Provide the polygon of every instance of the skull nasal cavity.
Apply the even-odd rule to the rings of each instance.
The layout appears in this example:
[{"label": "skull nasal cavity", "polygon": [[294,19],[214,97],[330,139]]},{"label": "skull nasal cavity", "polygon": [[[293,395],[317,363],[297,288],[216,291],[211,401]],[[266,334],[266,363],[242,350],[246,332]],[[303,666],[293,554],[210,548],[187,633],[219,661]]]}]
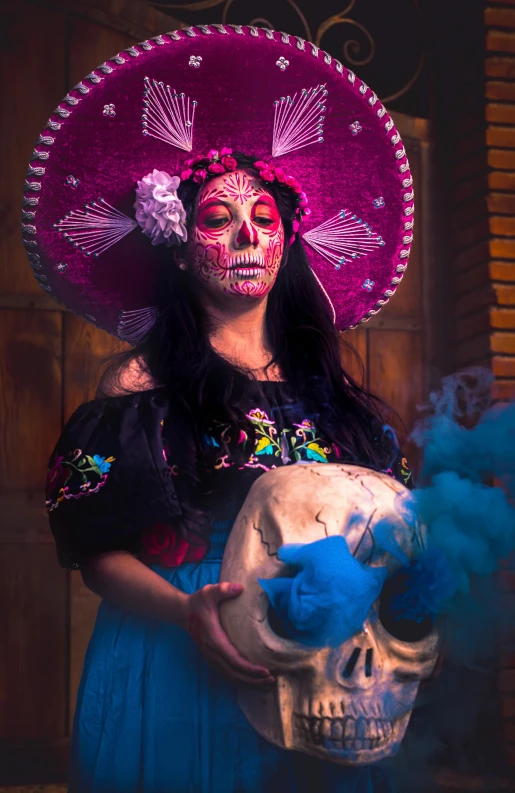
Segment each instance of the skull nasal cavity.
[{"label": "skull nasal cavity", "polygon": [[361,648],[355,648],[352,653],[343,671],[343,677],[348,680],[352,675],[361,652]]},{"label": "skull nasal cavity", "polygon": [[257,232],[250,228],[244,220],[236,238],[236,245],[255,244],[257,241]]},{"label": "skull nasal cavity", "polygon": [[[344,679],[351,679],[361,653],[361,648],[355,648],[351,654],[344,668],[342,675]],[[366,650],[364,665],[364,673],[366,677],[372,677],[373,649],[370,648]]]}]

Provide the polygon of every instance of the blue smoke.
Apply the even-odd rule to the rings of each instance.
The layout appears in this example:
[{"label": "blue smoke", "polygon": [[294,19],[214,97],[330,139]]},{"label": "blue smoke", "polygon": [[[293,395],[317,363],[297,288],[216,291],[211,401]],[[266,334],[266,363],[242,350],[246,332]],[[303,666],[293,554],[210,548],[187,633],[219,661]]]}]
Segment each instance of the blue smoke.
[{"label": "blue smoke", "polygon": [[[471,582],[476,577],[492,576],[501,561],[515,549],[515,510],[510,502],[515,494],[515,404],[488,405],[491,381],[490,373],[480,370],[473,370],[444,378],[441,393],[431,395],[432,414],[419,423],[412,436],[423,452],[423,466],[419,486],[413,493],[415,511],[428,530],[428,550],[416,563],[427,569],[427,553],[439,559],[442,586],[441,611],[454,609],[461,596],[471,593]],[[455,578],[455,593],[451,593],[450,574]]]},{"label": "blue smoke", "polygon": [[[515,493],[515,404],[489,406],[491,375],[483,370],[470,370],[444,379],[441,391],[430,395],[430,414],[419,423],[412,436],[423,452],[423,467],[419,486],[409,496],[401,495],[396,499],[396,510],[410,528],[421,522],[427,527],[427,543],[411,562],[396,543],[388,520],[374,527],[375,542],[401,564],[389,606],[392,618],[418,622],[447,613],[469,625],[470,603],[463,597],[470,595],[472,578],[490,576],[515,547],[515,510],[509,500]],[[337,646],[361,628],[386,579],[386,568],[369,568],[353,558],[343,537],[330,537],[311,544],[283,546],[279,551],[279,559],[289,566],[294,576],[259,581],[278,617],[281,634],[312,646]],[[456,637],[463,634],[456,625]],[[391,426],[383,429],[391,436]],[[493,486],[492,478],[503,486]]]},{"label": "blue smoke", "polygon": [[303,545],[297,544],[284,545],[279,549],[278,558],[294,572],[294,577],[280,577],[273,579],[259,579],[259,584],[266,593],[279,621],[279,633],[309,646],[339,646],[351,636],[361,629],[371,607],[379,595],[387,574],[386,568],[372,568],[357,561],[349,551],[346,540],[341,536],[331,536],[315,542]]},{"label": "blue smoke", "polygon": [[[453,614],[466,624],[470,605],[463,597],[471,593],[471,580],[478,576],[491,576],[499,566],[499,561],[509,555],[515,546],[515,511],[509,501],[514,494],[515,452],[515,404],[489,406],[491,375],[484,370],[471,370],[443,379],[441,392],[430,394],[430,414],[417,425],[412,437],[424,453],[420,487],[397,508],[408,525],[413,525],[413,518],[426,524],[428,532],[427,546],[410,564],[390,534],[388,525],[375,527],[375,542],[395,557],[404,566],[395,576],[396,591],[390,602],[391,618],[418,621],[444,613]],[[461,633],[456,625],[455,636]],[[502,486],[494,486],[494,479]]]}]

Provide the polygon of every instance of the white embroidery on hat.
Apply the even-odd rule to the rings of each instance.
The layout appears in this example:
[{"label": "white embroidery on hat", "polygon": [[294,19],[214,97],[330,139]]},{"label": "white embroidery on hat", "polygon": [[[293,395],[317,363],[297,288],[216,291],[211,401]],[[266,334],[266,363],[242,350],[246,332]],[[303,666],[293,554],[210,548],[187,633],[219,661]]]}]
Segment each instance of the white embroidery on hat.
[{"label": "white embroidery on hat", "polygon": [[385,245],[382,237],[374,233],[368,224],[347,210],[341,210],[337,215],[311,230],[303,234],[303,238],[309,245],[338,269],[344,264]]},{"label": "white embroidery on hat", "polygon": [[138,343],[146,334],[154,324],[159,314],[159,309],[156,305],[144,308],[120,312],[116,335],[120,338],[134,344]]},{"label": "white embroidery on hat", "polygon": [[97,201],[86,204],[84,210],[73,210],[54,225],[64,238],[87,255],[97,257],[137,227],[138,223],[133,219],[120,212],[109,204],[102,197]]},{"label": "white embroidery on hat", "polygon": [[181,93],[172,90],[169,85],[144,77],[145,87],[144,91],[143,134],[150,136],[188,152],[192,150],[193,126],[195,110],[198,103]]},{"label": "white embroidery on hat", "polygon": [[277,157],[317,142],[323,142],[323,123],[325,118],[322,114],[326,109],[324,102],[328,92],[324,84],[308,89],[302,89],[299,98],[297,92],[293,97],[287,96],[274,101],[274,116],[272,150],[272,156]]}]

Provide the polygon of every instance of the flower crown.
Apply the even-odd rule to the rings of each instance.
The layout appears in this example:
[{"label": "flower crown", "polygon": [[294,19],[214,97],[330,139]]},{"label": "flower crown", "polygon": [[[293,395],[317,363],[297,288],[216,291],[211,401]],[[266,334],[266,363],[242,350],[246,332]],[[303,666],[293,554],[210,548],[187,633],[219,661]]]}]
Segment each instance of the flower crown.
[{"label": "flower crown", "polygon": [[[153,245],[164,243],[168,245],[178,245],[187,240],[187,233],[185,225],[186,215],[183,205],[177,194],[177,189],[181,181],[190,180],[200,184],[206,180],[237,169],[238,163],[230,148],[224,147],[219,150],[212,149],[207,154],[194,157],[186,160],[184,169],[179,176],[172,177],[165,172],[156,170],[144,177],[136,189],[136,219],[144,234],[150,238]],[[265,182],[283,184],[293,192],[296,205],[293,222],[293,233],[288,243],[293,244],[303,218],[312,212],[307,206],[307,197],[298,181],[292,175],[287,175],[282,167],[257,160],[252,165],[258,172],[260,178]]]},{"label": "flower crown", "polygon": [[[181,180],[191,179],[197,183],[203,183],[207,179],[228,172],[232,172],[238,168],[238,162],[232,155],[233,149],[224,147],[219,150],[212,149],[206,155],[196,156],[185,161],[185,169],[180,173]],[[287,175],[282,167],[267,163],[261,160],[257,160],[252,165],[258,172],[259,177],[265,182],[283,184],[294,193],[296,206],[293,224],[293,234],[289,241],[292,243],[304,217],[312,213],[307,206],[308,202],[306,195],[297,179],[291,175]]]}]

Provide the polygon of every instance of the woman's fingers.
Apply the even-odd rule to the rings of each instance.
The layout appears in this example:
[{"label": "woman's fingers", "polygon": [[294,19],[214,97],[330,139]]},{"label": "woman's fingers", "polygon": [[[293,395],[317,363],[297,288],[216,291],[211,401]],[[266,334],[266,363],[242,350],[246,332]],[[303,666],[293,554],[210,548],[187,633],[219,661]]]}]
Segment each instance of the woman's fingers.
[{"label": "woman's fingers", "polygon": [[255,678],[268,678],[271,676],[269,670],[265,667],[253,664],[243,657],[230,641],[217,618],[212,621],[210,635],[212,646],[218,653],[222,655],[225,661],[236,671]]},{"label": "woman's fingers", "polygon": [[210,620],[212,641],[217,645],[219,651],[226,659],[231,666],[241,672],[252,675],[266,677],[270,676],[269,670],[262,666],[253,664],[243,657],[229,640],[220,622],[219,609],[219,603],[226,599],[238,597],[243,590],[242,584],[225,582],[220,584],[210,585],[204,588],[207,596],[213,605],[212,620]]},{"label": "woman's fingers", "polygon": [[244,589],[241,585],[225,582],[221,584],[207,585],[190,596],[189,609],[186,619],[186,628],[207,659],[213,663],[225,674],[235,681],[254,686],[269,686],[275,684],[275,679],[265,667],[253,664],[243,657],[230,641],[220,622],[219,605],[223,600],[238,597]]},{"label": "woman's fingers", "polygon": [[215,603],[219,603],[226,599],[239,597],[243,590],[243,585],[236,583],[224,582],[219,584],[209,585],[205,588],[210,597],[212,598]]},{"label": "woman's fingers", "polygon": [[205,658],[213,665],[217,667],[220,672],[233,681],[241,683],[245,685],[258,688],[271,687],[276,681],[272,676],[260,677],[252,676],[239,671],[226,661],[225,657],[221,655],[214,649],[210,647],[206,647],[203,653]]}]

